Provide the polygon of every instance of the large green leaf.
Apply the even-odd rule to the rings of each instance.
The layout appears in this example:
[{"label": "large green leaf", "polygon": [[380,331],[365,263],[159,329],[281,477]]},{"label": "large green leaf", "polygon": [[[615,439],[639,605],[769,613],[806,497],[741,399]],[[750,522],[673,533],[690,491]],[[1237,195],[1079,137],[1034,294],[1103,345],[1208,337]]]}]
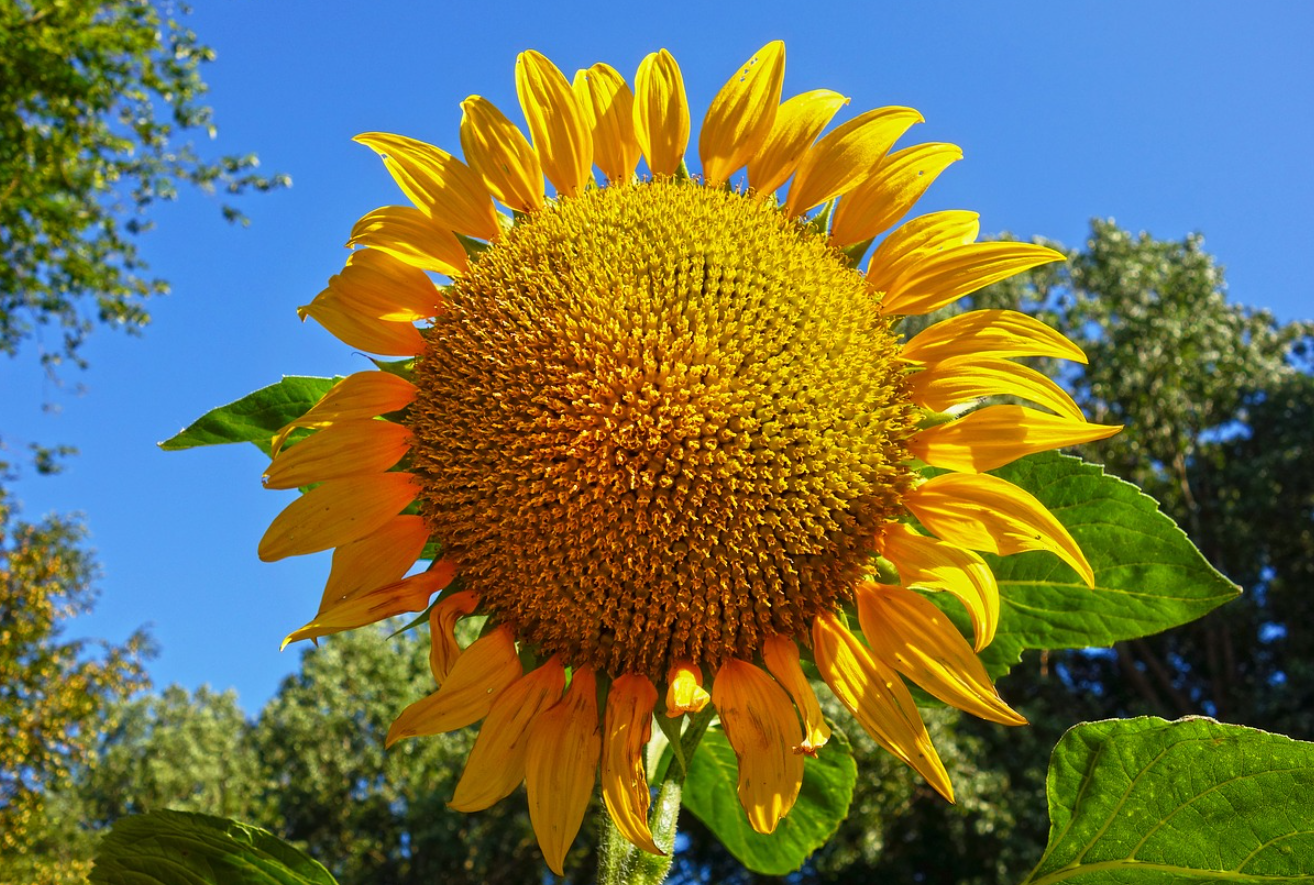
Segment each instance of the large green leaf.
[{"label": "large green leaf", "polygon": [[1145,717],[1083,724],[1069,731],[1055,749],[1047,781],[1051,826],[1047,851],[1025,885],[1147,885],[1231,882],[1314,883],[1314,744],[1201,718],[1171,721]]},{"label": "large green leaf", "polygon": [[172,451],[202,446],[240,442],[252,442],[269,454],[271,437],[287,424],[302,415],[318,402],[338,379],[306,376],[285,376],[281,381],[253,392],[231,403],[211,410],[173,437],[159,444],[163,450]]},{"label": "large green leaf", "polygon": [[[1156,502],[1132,485],[1104,473],[1101,467],[1070,457],[1051,453],[1025,458],[993,473],[1031,492],[1059,519],[1080,545],[1095,573],[1095,588],[1088,588],[1072,569],[1048,552],[1030,552],[1004,557],[986,556],[1000,584],[1001,612],[996,639],[981,655],[992,675],[1000,675],[1017,663],[1023,650],[1107,646],[1117,641],[1148,635],[1194,620],[1238,595],[1241,590],[1216,571],[1170,518],[1159,512]],[[946,605],[943,593],[935,601]]]},{"label": "large green leaf", "polygon": [[223,818],[173,811],[159,811],[121,818],[100,844],[89,882],[107,885],[336,885],[335,880],[322,865],[263,829]]},{"label": "large green leaf", "polygon": [[736,858],[752,871],[772,875],[784,875],[798,869],[812,853],[826,842],[848,813],[857,774],[850,744],[842,732],[835,730],[830,741],[812,758],[806,759],[802,786],[796,805],[769,837],[753,831],[737,795],[737,760],[722,731],[709,729],[699,744],[684,784],[681,803],[698,817]]}]

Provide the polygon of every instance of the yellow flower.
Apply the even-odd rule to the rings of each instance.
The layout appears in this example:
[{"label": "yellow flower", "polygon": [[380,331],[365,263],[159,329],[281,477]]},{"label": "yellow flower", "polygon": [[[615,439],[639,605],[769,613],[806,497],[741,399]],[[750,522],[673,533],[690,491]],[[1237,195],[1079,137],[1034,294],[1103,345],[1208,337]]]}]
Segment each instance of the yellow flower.
[{"label": "yellow flower", "polygon": [[[798,797],[804,763],[831,735],[799,658],[803,654],[866,730],[949,799],[953,791],[903,679],[952,705],[1001,724],[1024,722],[998,696],[975,653],[991,642],[999,615],[998,587],[977,552],[1052,551],[1090,583],[1093,573],[1073,539],[1033,496],[984,472],[1030,453],[1107,437],[1118,428],[1088,424],[1063,390],[1010,357],[1084,358],[1075,345],[1031,318],[999,309],[964,312],[902,342],[896,324],[1061,255],[1024,242],[978,242],[975,213],[938,211],[896,226],[940,171],[962,155],[952,144],[890,149],[921,116],[909,108],[878,108],[821,133],[848,99],[823,89],[782,100],[785,52],[777,41],[747,60],[716,95],[700,129],[701,179],[686,172],[689,114],[679,65],[664,49],[644,59],[630,87],[614,69],[598,63],[569,80],[541,54],[522,53],[515,79],[530,138],[480,95],[462,102],[461,158],[409,138],[372,132],[357,139],[376,151],[413,205],[378,208],[353,226],[348,266],[302,311],[352,347],[414,362],[348,377],[276,437],[270,487],[315,486],[278,516],[259,546],[265,560],[335,548],[331,575],[317,616],[288,639],[313,638],[429,607],[436,691],[401,712],[389,741],[484,723],[451,804],[468,812],[488,807],[526,781],[532,821],[549,866],[559,873],[600,773],[605,806],[626,838],[654,853],[643,752],[654,715],[675,717],[713,705],[740,765],[739,794],[752,827],[769,834]],[[918,591],[945,591],[960,600],[975,627],[972,645]],[[455,625],[465,617],[488,616],[481,637],[462,649]],[[1003,393],[1050,410],[1007,405],[968,406]],[[925,481],[922,464],[949,470]],[[882,234],[863,271],[855,266]],[[746,168],[747,190],[732,184]]]}]

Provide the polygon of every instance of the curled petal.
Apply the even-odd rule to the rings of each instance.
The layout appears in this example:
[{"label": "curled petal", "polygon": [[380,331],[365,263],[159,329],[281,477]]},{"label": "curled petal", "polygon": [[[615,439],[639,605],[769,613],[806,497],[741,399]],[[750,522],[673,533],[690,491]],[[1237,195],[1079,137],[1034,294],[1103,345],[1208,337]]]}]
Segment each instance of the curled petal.
[{"label": "curled petal", "polygon": [[964,548],[1006,555],[1031,550],[1049,550],[1075,569],[1088,586],[1094,587],[1093,571],[1072,536],[1035,497],[1007,481],[989,475],[945,474],[929,480],[905,497],[905,504],[925,527],[943,540]]},{"label": "curled petal", "polygon": [[708,186],[718,186],[741,168],[765,142],[772,129],[780,100],[784,73],[785,49],[783,41],[773,41],[758,51],[726,82],[710,105],[702,125],[699,144],[705,182]]},{"label": "curled petal", "polygon": [[455,628],[457,621],[475,611],[479,603],[479,596],[472,591],[460,591],[445,596],[430,609],[429,617],[431,645],[429,659],[431,670],[437,685],[442,686],[451,672],[462,651],[455,637]]},{"label": "curled petal", "polygon": [[281,428],[272,440],[272,456],[276,456],[290,433],[299,428],[324,428],[340,420],[375,417],[404,408],[414,400],[416,389],[409,381],[392,373],[380,371],[368,371],[347,376],[330,388],[321,400],[300,417]]},{"label": "curled petal", "polygon": [[337,601],[322,609],[313,620],[284,639],[282,647],[299,640],[316,638],[372,624],[403,613],[422,611],[428,606],[430,597],[443,589],[451,582],[456,570],[454,563],[445,560],[437,563],[429,570],[350,598]]},{"label": "curled petal", "polygon": [[1056,416],[1015,405],[996,405],[977,410],[955,420],[930,427],[913,435],[908,443],[910,453],[930,465],[966,473],[979,473],[995,469],[1027,455],[1108,438],[1122,429],[1120,425],[1102,425]]},{"label": "curled petal", "polygon": [[449,732],[472,724],[487,716],[495,697],[522,676],[523,669],[516,652],[514,639],[508,627],[498,627],[477,640],[460,655],[447,678],[437,691],[408,706],[390,727],[385,744],[389,746],[404,738]]},{"label": "curled petal", "polygon": [[979,232],[979,217],[978,213],[962,210],[945,210],[913,218],[887,235],[873,253],[866,272],[868,286],[875,291],[885,293],[912,268],[947,249],[974,242]]},{"label": "curled petal", "polygon": [[421,210],[403,206],[389,206],[377,209],[362,217],[353,227],[348,245],[375,248],[413,267],[450,276],[459,276],[468,270],[468,257],[465,249],[451,230],[442,226]]},{"label": "curled petal", "polygon": [[912,125],[923,120],[921,114],[911,108],[887,107],[869,111],[840,126],[817,142],[806,154],[798,167],[785,204],[785,213],[792,216],[802,214],[833,197],[847,193],[865,179],[897,139]]},{"label": "curled petal", "polygon": [[519,54],[516,64],[516,79],[517,91],[543,170],[560,195],[572,195],[582,190],[592,176],[593,156],[592,136],[588,120],[568,82],[558,68],[542,54],[530,50]]},{"label": "curled petal", "polygon": [[945,168],[962,157],[962,150],[953,144],[931,143],[911,147],[884,157],[865,180],[848,192],[839,203],[832,224],[831,241],[841,247],[871,239],[893,226],[906,214]]},{"label": "curled petal", "polygon": [[1056,330],[1031,316],[1012,310],[976,310],[951,317],[925,329],[904,345],[901,356],[905,360],[923,363],[936,363],[956,357],[986,354],[993,357],[1016,357],[1039,356],[1072,360],[1084,364],[1088,361],[1080,348]]},{"label": "curled petal", "polygon": [[462,148],[471,167],[479,173],[488,191],[505,205],[516,211],[531,212],[542,208],[545,199],[542,170],[538,156],[524,136],[492,103],[480,96],[470,96],[462,104],[463,113],[460,130]]},{"label": "curled petal", "polygon": [[393,466],[410,450],[411,432],[401,424],[371,419],[356,419],[339,421],[280,452],[264,475],[265,487],[275,489],[293,489],[330,479],[356,475],[383,473]]},{"label": "curled petal", "polygon": [[804,733],[803,742],[793,748],[794,752],[812,756],[829,740],[831,729],[825,721],[815,694],[801,667],[798,648],[794,641],[782,635],[772,635],[765,640],[762,649],[763,659],[769,671],[790,695],[803,721]]},{"label": "curled petal", "polygon": [[995,395],[1012,395],[1040,404],[1057,413],[1079,421],[1084,419],[1079,407],[1066,392],[1046,376],[1028,367],[1002,359],[978,355],[969,355],[938,362],[908,377],[910,397],[915,404],[937,411],[944,411],[954,406]]},{"label": "curled petal", "polygon": [[565,671],[559,657],[553,658],[519,679],[497,695],[469,755],[449,806],[457,811],[472,812],[485,810],[508,795],[525,779],[529,727],[538,714],[560,700],[565,684]]},{"label": "curled petal", "polygon": [[609,65],[600,63],[577,72],[572,85],[590,129],[594,150],[594,161],[609,182],[615,184],[628,182],[634,173],[641,156],[641,150],[634,129],[634,96],[624,78]]},{"label": "curled petal", "polygon": [[397,515],[412,502],[421,489],[410,473],[399,472],[346,478],[326,481],[295,500],[276,517],[260,541],[258,553],[261,560],[271,562],[290,556],[316,552],[350,543],[371,534]]},{"label": "curled petal", "polygon": [[375,353],[399,356],[412,356],[423,350],[423,339],[412,323],[437,316],[443,309],[441,292],[424,272],[378,250],[370,249],[352,253],[342,272],[330,278],[328,285],[310,304],[297,308],[300,318],[313,317],[331,333],[349,345]]},{"label": "curled petal", "polygon": [[878,660],[831,613],[822,613],[813,622],[813,649],[818,669],[832,691],[876,742],[922,775],[930,785],[949,801],[953,801],[952,785],[924,726],[911,695],[897,674]]},{"label": "curled petal", "polygon": [[574,669],[570,688],[557,704],[540,714],[531,725],[526,763],[526,781],[531,822],[547,865],[558,875],[563,875],[564,859],[581,825],[593,791],[601,749],[596,692],[596,678],[591,667]]},{"label": "curled petal", "polygon": [[320,614],[331,605],[400,580],[420,556],[429,537],[429,530],[422,517],[415,515],[401,515],[390,520],[377,530],[355,542],[337,547],[333,554],[331,571],[320,604]]},{"label": "curled petal", "polygon": [[929,313],[981,288],[1042,264],[1067,260],[1063,254],[1044,246],[1006,241],[993,241],[963,245],[928,256],[890,284],[881,303],[881,311],[886,314],[917,315]]},{"label": "curled petal", "polygon": [[972,552],[934,538],[918,534],[902,523],[891,523],[886,526],[878,541],[881,553],[897,567],[903,586],[948,591],[962,602],[972,620],[975,636],[974,650],[979,651],[992,642],[998,622],[1000,603],[998,587],[993,573],[981,558]]},{"label": "curled petal", "polygon": [[768,675],[752,664],[731,658],[722,665],[713,684],[713,698],[726,736],[738,759],[738,797],[755,832],[770,834],[793,806],[801,787],[804,765],[803,756],[792,751],[800,742],[799,720],[787,694]]},{"label": "curled petal", "polygon": [[747,162],[749,185],[760,194],[773,193],[793,175],[800,162],[821,132],[841,107],[849,103],[848,98],[830,90],[818,89],[797,95],[784,102],[778,109],[771,132],[761,146]]},{"label": "curled petal", "polygon": [[665,714],[673,718],[687,712],[699,712],[710,702],[710,696],[702,687],[702,676],[700,666],[690,661],[678,661],[670,670],[667,677],[668,687],[665,700]]},{"label": "curled petal", "polygon": [[638,69],[635,81],[634,124],[635,135],[653,175],[672,175],[679,169],[687,145],[690,129],[690,118],[683,80],[678,64],[666,49],[645,56]]},{"label": "curled petal", "polygon": [[1000,699],[983,666],[966,641],[936,606],[915,592],[899,587],[860,583],[855,593],[862,630],[874,655],[942,701],[979,717],[1006,725],[1024,725],[1027,721]]},{"label": "curled petal", "polygon": [[608,690],[601,764],[601,778],[603,799],[613,822],[624,837],[633,844],[652,854],[664,854],[655,844],[648,822],[650,792],[644,764],[643,751],[651,736],[652,715],[657,699],[657,690],[646,676],[627,674],[616,679]]},{"label": "curled petal", "polygon": [[487,190],[477,173],[449,153],[429,144],[397,135],[375,132],[358,135],[354,140],[372,149],[382,157],[386,167],[408,198],[438,225],[451,231],[491,241],[498,233],[497,212]]}]

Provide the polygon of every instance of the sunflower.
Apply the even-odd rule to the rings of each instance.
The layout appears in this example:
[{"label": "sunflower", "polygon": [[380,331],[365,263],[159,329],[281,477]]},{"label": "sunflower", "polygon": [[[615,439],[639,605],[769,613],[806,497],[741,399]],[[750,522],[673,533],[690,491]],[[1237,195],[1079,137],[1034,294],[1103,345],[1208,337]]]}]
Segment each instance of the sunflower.
[{"label": "sunflower", "polygon": [[[960,150],[945,143],[890,149],[921,115],[903,106],[869,110],[821,134],[849,99],[823,89],[782,100],[784,45],[773,42],[737,69],[709,106],[699,137],[700,177],[684,164],[691,123],[679,66],[666,50],[645,57],[631,85],[605,63],[578,72],[572,82],[537,51],[518,56],[515,81],[530,138],[482,96],[462,102],[461,158],[398,134],[362,134],[413,205],[377,208],[352,228],[347,266],[301,311],[351,347],[396,360],[345,378],[275,437],[268,487],[312,487],[274,520],[258,548],[263,560],[335,549],[318,615],[287,640],[317,637],[427,608],[435,692],[406,706],[390,729],[389,742],[483,723],[450,805],[465,812],[485,809],[526,783],[532,823],[549,866],[559,873],[597,783],[616,828],[635,845],[655,853],[644,752],[655,716],[675,718],[713,705],[739,763],[738,794],[752,827],[770,834],[798,797],[805,762],[831,735],[804,666],[814,670],[876,741],[951,800],[953,790],[904,680],[973,715],[1009,725],[1025,721],[998,696],[976,654],[993,639],[1000,607],[996,582],[978,552],[1051,551],[1090,584],[1093,572],[1075,541],[1038,500],[988,471],[1031,453],[1104,438],[1118,429],[1087,423],[1066,392],[1011,357],[1085,358],[1075,345],[1034,319],[1005,309],[963,312],[903,341],[897,324],[1060,255],[1036,244],[978,241],[975,213],[940,211],[897,224]],[[973,624],[970,644],[924,592],[956,596]],[[457,623],[481,617],[477,638],[462,648]],[[974,405],[997,394],[1027,400],[1045,411],[1012,404]]]}]

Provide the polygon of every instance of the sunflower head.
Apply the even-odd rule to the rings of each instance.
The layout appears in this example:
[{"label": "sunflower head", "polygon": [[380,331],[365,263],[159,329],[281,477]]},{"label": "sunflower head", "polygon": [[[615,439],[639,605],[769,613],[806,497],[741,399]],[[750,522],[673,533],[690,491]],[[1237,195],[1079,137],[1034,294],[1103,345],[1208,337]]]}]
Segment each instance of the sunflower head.
[{"label": "sunflower head", "polygon": [[[410,362],[348,377],[278,436],[266,483],[277,488],[316,485],[275,519],[260,546],[264,559],[334,548],[332,571],[317,616],[288,640],[352,629],[402,612],[428,610],[436,691],[403,710],[389,741],[484,723],[451,804],[462,811],[486,808],[526,781],[533,824],[550,866],[558,872],[598,779],[612,820],[634,844],[654,852],[643,755],[653,718],[714,709],[739,761],[739,795],[752,827],[770,833],[798,797],[804,763],[831,734],[801,662],[805,657],[871,735],[948,797],[953,792],[903,679],[911,679],[941,700],[1000,723],[1023,721],[998,696],[975,654],[991,640],[999,612],[998,588],[977,551],[1051,550],[1090,581],[1091,569],[1065,529],[1028,493],[983,472],[1029,453],[1104,437],[1117,429],[1088,424],[1061,388],[1010,358],[1035,354],[1080,359],[1077,348],[1033,319],[1004,310],[963,313],[902,341],[898,317],[930,312],[999,279],[1062,256],[1043,247],[1011,242],[978,243],[974,213],[936,212],[894,227],[959,150],[943,143],[891,149],[920,115],[906,107],[873,109],[822,133],[848,99],[823,89],[783,100],[784,46],[772,42],[735,71],[709,107],[699,134],[700,178],[684,165],[691,125],[679,66],[665,50],[646,57],[630,86],[612,67],[596,64],[569,81],[541,54],[521,54],[515,80],[529,137],[483,97],[462,103],[461,158],[396,134],[364,134],[412,203],[368,212],[353,228],[349,263],[303,311],[349,345]],[[923,592],[956,596],[975,625],[970,645]],[[487,617],[481,636],[463,648],[455,625],[474,615]],[[1002,393],[1046,408],[971,406]],[[922,466],[947,470],[928,481]]]}]

